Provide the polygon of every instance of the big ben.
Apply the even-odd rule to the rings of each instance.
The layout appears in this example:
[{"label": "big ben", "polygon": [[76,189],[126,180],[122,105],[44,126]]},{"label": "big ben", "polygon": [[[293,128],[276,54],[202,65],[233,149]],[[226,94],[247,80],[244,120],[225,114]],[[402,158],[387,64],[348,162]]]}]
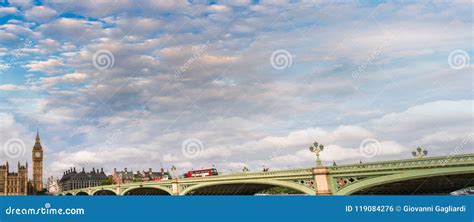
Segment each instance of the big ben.
[{"label": "big ben", "polygon": [[37,132],[35,144],[33,147],[32,151],[33,171],[33,192],[36,193],[42,191],[43,187],[42,174],[43,176],[43,148],[42,148],[40,140],[39,133]]}]

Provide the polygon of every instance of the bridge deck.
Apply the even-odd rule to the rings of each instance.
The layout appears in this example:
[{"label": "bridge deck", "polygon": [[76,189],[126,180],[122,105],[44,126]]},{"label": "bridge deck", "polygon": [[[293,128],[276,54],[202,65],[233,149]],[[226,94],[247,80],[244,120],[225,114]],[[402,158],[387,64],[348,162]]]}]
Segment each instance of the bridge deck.
[{"label": "bridge deck", "polygon": [[[328,173],[328,178],[331,188],[333,194],[340,193],[342,194],[355,192],[364,193],[373,193],[377,186],[383,182],[374,177],[391,179],[395,182],[405,177],[414,180],[428,174],[433,174],[433,171],[443,174],[450,175],[457,173],[474,176],[474,154],[442,156],[419,159],[411,159],[383,161],[353,164],[346,164],[325,167]],[[63,191],[62,194],[68,193],[89,192],[100,190],[106,190],[110,191],[140,187],[147,188],[158,188],[167,193],[171,193],[173,188],[173,184],[179,184],[181,190],[189,191],[193,187],[199,187],[199,191],[192,190],[193,192],[202,193],[211,186],[220,187],[225,190],[226,186],[232,187],[236,184],[246,184],[257,190],[256,186],[250,186],[251,184],[271,187],[280,185],[292,187],[310,193],[311,191],[305,190],[309,187],[313,189],[313,193],[316,186],[315,182],[314,168],[305,168],[301,169],[281,170],[263,172],[242,172],[209,177],[189,178],[184,178],[162,181],[132,183],[94,187],[80,189],[67,191]],[[374,187],[374,191],[364,187],[356,191],[353,185],[349,190],[346,185],[343,190],[337,183],[337,178],[350,178],[349,185],[354,184],[360,180],[368,178],[372,176],[372,180],[366,180],[357,184],[359,186],[364,185]],[[442,180],[431,179],[437,183]],[[301,187],[302,184],[307,187]]]}]

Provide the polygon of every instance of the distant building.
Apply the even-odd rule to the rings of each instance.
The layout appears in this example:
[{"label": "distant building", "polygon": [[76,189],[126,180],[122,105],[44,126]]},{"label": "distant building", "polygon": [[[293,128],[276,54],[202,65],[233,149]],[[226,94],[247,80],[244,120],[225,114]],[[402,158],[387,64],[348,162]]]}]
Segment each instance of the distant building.
[{"label": "distant building", "polygon": [[136,175],[135,173],[134,176],[134,180],[137,181],[142,181],[144,182],[149,181],[166,180],[171,179],[171,176],[169,172],[167,170],[166,173],[162,167],[160,171],[161,172],[153,172],[151,167],[150,167],[148,171],[141,171],[143,172],[137,171]]},{"label": "distant building", "polygon": [[90,172],[86,172],[84,167],[81,172],[77,172],[75,167],[69,170],[65,171],[62,177],[59,181],[59,187],[61,191],[65,191],[84,188],[99,186],[103,183],[102,182],[108,179],[106,174],[104,173],[103,169],[99,170],[94,168]]},{"label": "distant building", "polygon": [[121,184],[133,182],[134,178],[134,175],[132,171],[128,171],[126,167],[124,170],[125,171],[117,171],[115,167],[112,175],[112,179],[115,185],[116,184]]},{"label": "distant building", "polygon": [[27,162],[25,166],[21,166],[18,161],[18,172],[14,173],[9,171],[9,164],[7,161],[5,165],[0,165],[0,195],[28,195],[28,171]]},{"label": "distant building", "polygon": [[58,184],[59,180],[58,179],[52,176],[47,179],[46,188],[49,194],[55,194],[59,192],[60,192],[59,183]]},{"label": "distant building", "polygon": [[121,184],[133,182],[144,182],[148,181],[167,180],[171,178],[170,172],[166,171],[166,173],[162,167],[160,172],[153,172],[152,167],[151,169],[150,167],[148,171],[136,171],[136,173],[133,173],[133,171],[128,171],[126,167],[123,171],[117,171],[115,168],[112,177],[115,185],[116,184]]}]

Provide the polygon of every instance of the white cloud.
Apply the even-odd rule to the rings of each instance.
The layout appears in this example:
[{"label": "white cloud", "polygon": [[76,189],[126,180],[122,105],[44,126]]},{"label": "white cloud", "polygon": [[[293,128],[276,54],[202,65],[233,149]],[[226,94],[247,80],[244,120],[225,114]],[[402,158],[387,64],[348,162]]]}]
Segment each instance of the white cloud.
[{"label": "white cloud", "polygon": [[70,18],[65,18],[63,17],[48,23],[44,23],[36,29],[41,32],[48,37],[60,39],[63,41],[82,42],[86,42],[89,40],[95,39],[100,37],[105,33],[105,30],[102,30],[102,23],[95,21],[89,21],[84,19]]},{"label": "white cloud", "polygon": [[0,91],[17,91],[24,90],[25,88],[24,86],[13,84],[2,84],[4,85],[0,85]]},{"label": "white cloud", "polygon": [[[313,128],[291,132],[287,136],[275,137],[266,137],[256,142],[247,143],[234,149],[233,152],[245,152],[245,155],[257,155],[266,159],[267,165],[272,165],[275,167],[284,167],[284,164],[291,164],[295,166],[305,166],[301,163],[307,163],[311,160],[314,160],[314,154],[308,151],[309,147],[315,140],[321,144],[325,144],[325,149],[321,154],[322,160],[329,161],[336,160],[353,161],[366,158],[360,150],[360,144],[367,139],[378,138],[375,134],[361,127],[355,126],[342,126],[330,131],[319,128]],[[379,151],[374,155],[374,159],[386,158],[395,155],[407,150],[404,146],[394,141],[387,141],[379,140],[378,145]]]},{"label": "white cloud", "polygon": [[[105,168],[105,170],[112,170],[112,166],[116,166],[118,165],[126,167],[135,167],[136,170],[140,170],[137,166],[140,161],[143,163],[149,163],[153,160],[161,159],[161,155],[159,153],[149,150],[145,150],[131,147],[123,148],[97,147],[98,149],[71,151],[72,152],[65,151],[61,151],[57,153],[51,153],[51,158],[56,160],[49,165],[51,173],[58,174],[71,167],[81,168],[82,167],[90,168],[94,167],[97,169],[104,166],[110,166],[111,168]],[[144,167],[140,169],[147,169],[147,167]]]},{"label": "white cloud", "polygon": [[50,77],[44,77],[40,78],[41,86],[41,87],[45,87],[45,88],[53,86],[60,83],[79,83],[86,79],[88,75],[83,73],[71,73],[60,76]]},{"label": "white cloud", "polygon": [[226,4],[234,6],[243,6],[251,4],[251,1],[249,0],[225,0],[221,2],[224,4]]},{"label": "white cloud", "polygon": [[[381,141],[379,144],[379,150],[375,151],[372,153],[367,153],[363,151],[358,147],[342,147],[334,144],[325,146],[325,149],[319,154],[321,159],[325,165],[331,165],[334,160],[337,163],[355,163],[361,160],[365,162],[371,162],[379,160],[388,159],[396,155],[408,158],[410,151],[408,148],[394,141]],[[306,166],[314,166],[316,159],[315,155],[307,149],[301,149],[292,154],[288,154],[274,157],[268,160],[267,164],[275,168],[280,168],[284,169],[289,167],[292,168]]]},{"label": "white cloud", "polygon": [[381,130],[388,133],[399,133],[408,132],[415,133],[415,130],[424,131],[430,129],[442,128],[448,126],[469,126],[465,124],[473,120],[474,101],[470,100],[448,101],[443,100],[439,101],[436,101],[414,106],[409,108],[402,112],[388,114],[379,119],[374,120],[373,123],[377,129]]},{"label": "white cloud", "polygon": [[25,11],[25,16],[28,20],[38,22],[46,22],[48,21],[55,16],[56,16],[57,12],[54,10],[50,8],[43,6],[35,6],[29,9],[30,10]]},{"label": "white cloud", "polygon": [[38,72],[42,72],[50,74],[62,72],[62,66],[64,65],[63,60],[64,59],[58,58],[51,58],[45,61],[34,61],[28,62],[30,63],[24,66],[30,71]]},{"label": "white cloud", "polygon": [[0,30],[0,40],[5,41],[3,42],[8,42],[18,40],[18,37],[16,35],[3,31],[5,30]]},{"label": "white cloud", "polygon": [[8,15],[12,15],[17,13],[19,11],[14,7],[1,7],[0,10],[0,17],[4,17]]},{"label": "white cloud", "polygon": [[0,29],[7,31],[9,33],[29,39],[37,37],[39,34],[31,30],[29,27],[25,27],[24,24],[4,24],[0,26]]},{"label": "white cloud", "polygon": [[33,5],[33,1],[31,0],[10,0],[8,1],[10,5],[15,6],[22,8],[28,8],[32,6]]},{"label": "white cloud", "polygon": [[231,9],[228,7],[224,5],[213,5],[209,6],[209,11],[214,12],[221,12],[219,13],[229,12]]},{"label": "white cloud", "polygon": [[[29,141],[28,138],[33,138],[32,133],[28,131],[27,127],[20,123],[18,121],[13,113],[8,113],[0,112],[0,160],[2,161],[13,160],[12,157],[18,157],[14,160],[23,162],[28,160],[30,148],[33,144],[32,143],[33,140]],[[18,141],[18,140],[22,142],[15,142],[11,143],[11,141]]]},{"label": "white cloud", "polygon": [[321,128],[310,128],[291,132],[286,136],[268,136],[254,142],[245,143],[242,148],[243,151],[252,151],[276,149],[293,150],[304,147],[308,147],[315,140],[322,144],[331,145],[347,145],[358,146],[361,141],[365,139],[374,137],[374,134],[364,128],[357,126],[340,126],[330,132]]}]

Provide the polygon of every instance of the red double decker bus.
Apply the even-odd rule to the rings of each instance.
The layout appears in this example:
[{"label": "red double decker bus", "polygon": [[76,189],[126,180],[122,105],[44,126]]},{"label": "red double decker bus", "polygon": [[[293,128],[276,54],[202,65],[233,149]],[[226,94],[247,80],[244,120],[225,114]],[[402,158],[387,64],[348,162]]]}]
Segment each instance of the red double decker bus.
[{"label": "red double decker bus", "polygon": [[183,175],[188,178],[195,177],[201,177],[216,176],[218,175],[218,171],[214,168],[209,168],[211,169],[192,170],[187,172],[187,173]]}]

